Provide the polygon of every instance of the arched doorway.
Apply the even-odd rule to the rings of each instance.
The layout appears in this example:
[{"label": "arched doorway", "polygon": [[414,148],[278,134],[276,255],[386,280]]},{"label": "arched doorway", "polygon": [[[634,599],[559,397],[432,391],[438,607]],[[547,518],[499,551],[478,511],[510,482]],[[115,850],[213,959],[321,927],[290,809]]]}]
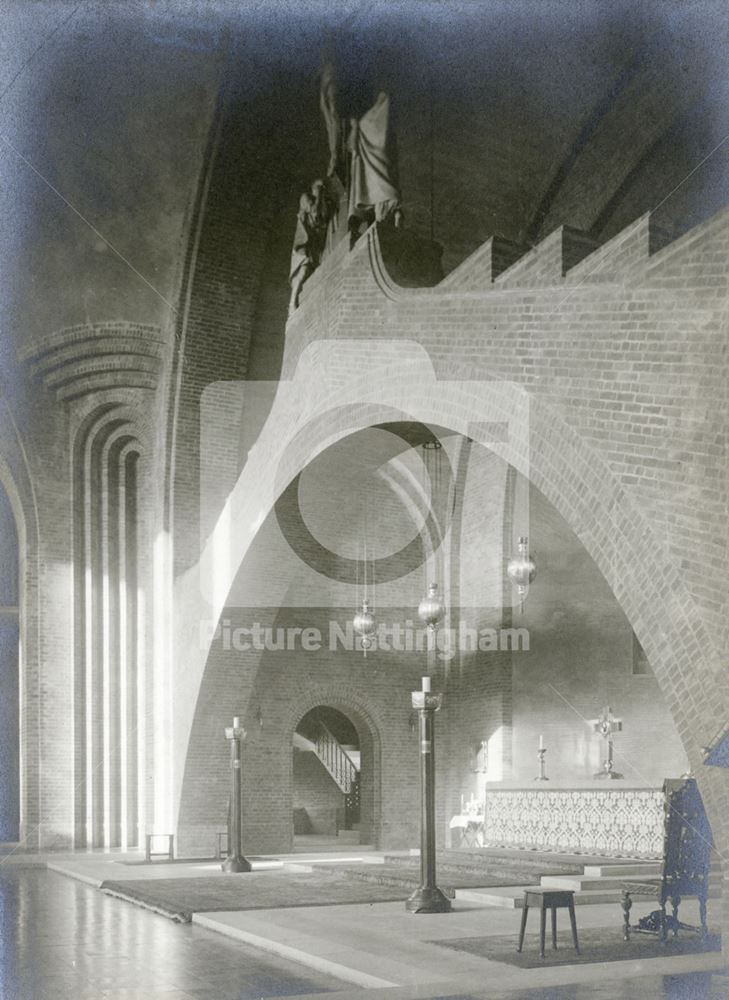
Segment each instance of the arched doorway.
[{"label": "arched doorway", "polygon": [[360,796],[362,759],[359,735],[353,722],[340,710],[322,704],[307,712],[297,725],[293,740],[293,816],[295,845],[306,848],[329,840],[334,844],[360,843],[361,800]]},{"label": "arched doorway", "polygon": [[295,849],[306,851],[331,850],[356,845],[374,845],[376,838],[375,803],[376,797],[375,738],[367,721],[359,712],[341,704],[334,705],[322,702],[307,710],[299,719],[293,732],[292,752],[291,814]]},{"label": "arched doorway", "polygon": [[0,483],[0,561],[3,571],[0,575],[0,688],[4,694],[0,702],[0,806],[0,842],[17,842],[20,837],[20,758],[19,735],[19,683],[20,615],[19,554],[18,532],[14,514],[8,495]]}]

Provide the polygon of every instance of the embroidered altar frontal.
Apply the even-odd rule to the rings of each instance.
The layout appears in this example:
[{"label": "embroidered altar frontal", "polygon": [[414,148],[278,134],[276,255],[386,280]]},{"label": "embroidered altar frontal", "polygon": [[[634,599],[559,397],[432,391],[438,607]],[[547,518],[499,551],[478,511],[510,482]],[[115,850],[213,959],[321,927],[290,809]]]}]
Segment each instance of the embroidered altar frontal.
[{"label": "embroidered altar frontal", "polygon": [[484,823],[484,841],[487,846],[502,846],[603,855],[620,857],[661,858],[663,851],[663,794],[659,789],[602,787],[576,790],[538,789],[487,789]]}]

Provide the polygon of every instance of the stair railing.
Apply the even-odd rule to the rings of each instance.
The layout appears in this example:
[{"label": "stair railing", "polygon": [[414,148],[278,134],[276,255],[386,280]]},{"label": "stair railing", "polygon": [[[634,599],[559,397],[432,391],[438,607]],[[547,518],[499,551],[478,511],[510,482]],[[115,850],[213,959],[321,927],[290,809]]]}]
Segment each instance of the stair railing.
[{"label": "stair railing", "polygon": [[358,783],[358,769],[352,760],[323,722],[319,722],[317,735],[314,744],[316,754],[323,765],[342,792],[347,796]]}]

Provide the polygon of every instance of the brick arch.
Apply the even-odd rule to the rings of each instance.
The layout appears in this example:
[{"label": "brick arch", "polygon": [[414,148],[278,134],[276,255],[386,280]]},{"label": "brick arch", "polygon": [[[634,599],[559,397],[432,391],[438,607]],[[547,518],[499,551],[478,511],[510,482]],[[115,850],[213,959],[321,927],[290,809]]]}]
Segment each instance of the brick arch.
[{"label": "brick arch", "polygon": [[73,685],[74,699],[73,788],[74,841],[77,846],[137,846],[143,817],[143,783],[139,772],[144,729],[139,691],[144,679],[139,670],[140,622],[137,595],[141,561],[138,540],[139,487],[137,466],[148,442],[137,426],[137,412],[127,401],[108,401],[81,407],[72,443],[73,483],[73,548],[74,600]]},{"label": "brick arch", "polygon": [[[331,684],[307,685],[306,691],[289,711],[282,737],[286,746],[292,746],[294,733],[301,720],[309,711],[320,706],[333,707],[348,717],[358,731],[363,773],[366,781],[360,790],[362,814],[361,828],[364,842],[378,845],[381,840],[381,734],[383,722],[377,719],[377,710],[361,692],[352,685],[340,682]],[[293,802],[293,758],[290,754],[282,793]]]},{"label": "brick arch", "polygon": [[35,517],[28,517],[24,503],[9,465],[0,454],[0,483],[4,488],[14,515],[18,532],[19,547],[22,556],[23,544],[28,537],[29,529],[32,533],[35,523]]},{"label": "brick arch", "polygon": [[161,329],[154,325],[114,320],[93,324],[83,324],[59,329],[25,344],[19,352],[19,359],[29,365],[34,376],[42,379],[44,386],[60,401],[78,401],[97,394],[133,390],[151,391],[156,388],[160,378],[165,350],[165,336]]},{"label": "brick arch", "polygon": [[19,695],[19,836],[21,844],[32,848],[37,842],[37,824],[40,817],[37,784],[33,781],[34,761],[40,723],[37,630],[39,626],[40,607],[38,600],[38,551],[37,510],[31,484],[29,489],[24,491],[20,489],[8,462],[0,454],[0,485],[6,493],[15,522],[17,535],[18,557],[19,613],[18,617],[19,653],[18,671]]},{"label": "brick arch", "polygon": [[[639,504],[628,494],[601,454],[568,423],[558,405],[505,381],[469,381],[471,370],[454,361],[437,382],[425,354],[416,343],[407,345],[421,360],[401,366],[395,363],[403,345],[388,359],[388,343],[379,341],[377,364],[363,364],[356,379],[342,377],[342,359],[336,357],[338,344],[317,345],[293,383],[302,382],[286,403],[275,406],[231,498],[232,518],[249,516],[268,495],[268,499],[329,444],[369,425],[399,418],[446,427],[492,449],[536,486],[567,522],[605,577],[650,660],[690,760],[697,773],[715,829],[728,821],[718,777],[701,768],[700,747],[722,723],[724,695],[720,682],[722,667],[713,639],[681,577],[680,568],[664,548]],[[314,365],[321,388],[314,399],[309,365]],[[247,547],[245,543],[232,560],[235,573]],[[233,543],[245,542],[245,531],[240,539],[233,528]],[[505,439],[498,440],[504,425],[509,429]],[[235,504],[239,496],[246,498],[239,508]]]}]

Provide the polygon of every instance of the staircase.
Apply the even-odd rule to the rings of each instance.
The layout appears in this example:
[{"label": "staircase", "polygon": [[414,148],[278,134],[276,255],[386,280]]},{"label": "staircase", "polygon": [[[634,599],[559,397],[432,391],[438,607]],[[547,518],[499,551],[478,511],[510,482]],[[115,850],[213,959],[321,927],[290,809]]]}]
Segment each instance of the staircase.
[{"label": "staircase", "polygon": [[345,797],[345,831],[355,830],[359,822],[360,808],[359,753],[356,762],[342,746],[323,722],[319,721],[316,736],[313,742],[313,749],[322,764]]}]

